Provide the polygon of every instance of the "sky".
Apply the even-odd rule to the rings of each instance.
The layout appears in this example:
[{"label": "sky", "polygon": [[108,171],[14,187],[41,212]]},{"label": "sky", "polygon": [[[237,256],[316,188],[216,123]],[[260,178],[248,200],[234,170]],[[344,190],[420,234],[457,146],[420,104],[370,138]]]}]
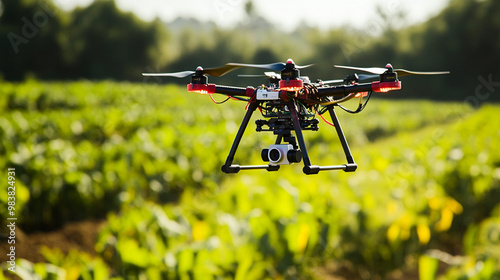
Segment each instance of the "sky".
[{"label": "sky", "polygon": [[[297,26],[305,22],[307,25],[318,27],[324,30],[347,25],[359,28],[369,28],[376,29],[381,19],[375,9],[379,6],[386,15],[395,17],[400,11],[406,14],[404,22],[397,22],[401,25],[409,25],[420,23],[437,14],[448,4],[449,0],[329,0],[289,0],[285,1],[253,0],[256,13],[286,31],[294,30]],[[180,16],[187,17],[192,17],[202,21],[213,21],[222,27],[229,27],[245,17],[244,7],[247,0],[126,0],[115,0],[119,8],[125,11],[131,11],[144,20],[149,21],[157,17],[166,22],[171,21]],[[93,0],[53,0],[63,9],[70,10],[78,6],[86,6]]]}]

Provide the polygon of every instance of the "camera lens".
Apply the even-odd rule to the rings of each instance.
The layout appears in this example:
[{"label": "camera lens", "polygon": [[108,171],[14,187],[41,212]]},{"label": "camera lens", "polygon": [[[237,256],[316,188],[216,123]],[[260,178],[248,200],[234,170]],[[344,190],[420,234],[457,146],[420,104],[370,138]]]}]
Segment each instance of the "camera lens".
[{"label": "camera lens", "polygon": [[275,148],[274,148],[269,151],[269,157],[270,161],[274,162],[278,162],[281,158],[281,153],[279,149]]}]

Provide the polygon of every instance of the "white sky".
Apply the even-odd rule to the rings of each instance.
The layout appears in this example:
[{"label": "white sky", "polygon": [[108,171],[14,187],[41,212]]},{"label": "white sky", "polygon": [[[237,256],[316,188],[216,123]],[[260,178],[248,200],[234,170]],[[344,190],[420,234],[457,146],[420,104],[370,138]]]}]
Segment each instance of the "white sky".
[{"label": "white sky", "polygon": [[[398,11],[405,11],[407,20],[404,24],[409,25],[422,22],[438,13],[448,4],[449,0],[325,0],[289,0],[285,1],[277,0],[271,1],[267,0],[253,0],[256,12],[271,22],[286,30],[294,30],[302,21],[311,26],[317,26],[323,29],[348,25],[359,27],[376,25],[380,18],[376,12],[376,7],[380,6],[387,15],[394,15]],[[204,21],[212,20],[222,27],[227,27],[236,22],[244,16],[244,5],[247,0],[122,0],[116,0],[117,5],[124,11],[132,11],[141,18],[148,21],[158,17],[164,21],[168,22],[179,16],[192,17]],[[53,0],[61,7],[67,11],[77,6],[86,6],[93,0]]]}]

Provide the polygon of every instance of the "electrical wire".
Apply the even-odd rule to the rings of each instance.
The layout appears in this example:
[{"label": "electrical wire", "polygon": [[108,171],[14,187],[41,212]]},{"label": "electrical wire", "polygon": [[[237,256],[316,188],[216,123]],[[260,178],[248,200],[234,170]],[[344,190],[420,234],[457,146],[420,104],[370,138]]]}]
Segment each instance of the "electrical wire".
[{"label": "electrical wire", "polygon": [[222,101],[216,101],[213,96],[213,94],[211,94],[209,95],[212,101],[216,104],[222,104],[229,100],[231,98],[229,97],[226,99]]},{"label": "electrical wire", "polygon": [[239,101],[242,101],[247,102],[251,100],[248,98],[244,98],[236,96],[229,96],[228,94],[228,98]]},{"label": "electrical wire", "polygon": [[[323,105],[328,103],[323,103],[315,106],[316,114],[320,116],[324,122],[328,124],[329,125],[334,126],[334,124],[328,121],[324,118],[323,114],[328,111],[328,106],[331,105],[337,106],[344,110],[345,111],[352,114],[356,114],[364,110],[372,94],[372,91],[370,91],[366,100],[364,103],[362,102],[363,98],[363,95],[360,96],[360,101],[357,109],[353,111],[344,107],[337,103],[343,102],[345,100],[340,99],[334,101],[339,101],[337,102],[329,102],[332,104],[325,105]],[[319,105],[325,106],[323,108],[319,109]],[[354,98],[353,97],[353,96],[349,98],[350,99]],[[349,95],[343,98],[349,97]]]},{"label": "electrical wire", "polygon": [[234,100],[247,102],[251,100],[250,99],[227,95],[227,99],[226,99],[222,101],[216,101],[213,96],[213,94],[210,94],[210,97],[212,101],[216,104],[222,104],[226,102],[230,99]]},{"label": "electrical wire", "polygon": [[[256,95],[257,91],[255,90],[251,97],[247,100],[245,101],[247,101],[247,105],[245,106],[245,110],[247,110],[251,102],[256,102]],[[259,110],[262,112],[262,109]],[[260,106],[259,104],[258,109]]]},{"label": "electrical wire", "polygon": [[[319,104],[323,106],[333,105],[347,101],[355,97],[356,93],[350,93],[350,94],[340,99],[333,100],[328,97],[318,98],[317,99],[319,100],[309,100],[315,103]],[[318,89],[316,85],[312,84],[306,84],[299,94],[308,94],[311,96],[316,96],[316,93],[318,93]]]},{"label": "electrical wire", "polygon": [[344,107],[339,104],[336,105],[340,107],[340,108],[349,113],[354,114],[361,113],[359,112],[363,111],[367,104],[370,99],[371,95],[372,95],[372,91],[369,91],[368,94],[368,96],[364,104],[362,104],[362,98],[363,96],[360,97],[360,102],[357,109],[353,111],[353,110],[348,109]]},{"label": "electrical wire", "polygon": [[324,118],[323,114],[320,114],[317,110],[316,112],[321,118],[325,123],[331,126],[335,126],[334,124],[328,121]]},{"label": "electrical wire", "polygon": [[320,103],[320,105],[324,106],[333,105],[343,102],[347,101],[355,97],[355,93],[350,93],[350,94],[340,99],[335,100],[327,102]]}]

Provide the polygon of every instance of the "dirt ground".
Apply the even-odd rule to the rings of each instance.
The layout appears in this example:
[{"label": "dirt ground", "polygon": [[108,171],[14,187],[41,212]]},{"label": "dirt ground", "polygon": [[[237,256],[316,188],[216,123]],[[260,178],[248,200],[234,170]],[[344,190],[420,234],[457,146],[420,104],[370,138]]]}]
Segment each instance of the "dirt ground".
[{"label": "dirt ground", "polygon": [[[88,220],[66,224],[60,229],[48,232],[37,232],[26,234],[20,228],[16,228],[16,258],[22,258],[35,263],[45,261],[44,257],[40,254],[40,247],[45,246],[51,248],[59,248],[63,253],[67,254],[71,250],[77,250],[85,252],[93,256],[96,255],[95,249],[98,233],[105,224],[105,220]],[[331,280],[335,280],[354,279],[358,278],[352,273],[353,269],[347,265],[343,265],[332,262],[328,263],[324,266],[315,268],[314,272],[320,279]],[[0,264],[8,260],[6,254],[11,246],[7,242],[8,233],[6,225],[2,225],[0,232]],[[397,271],[388,276],[387,279],[395,280],[400,279],[418,279],[418,273],[412,269],[405,271]],[[20,279],[8,274],[3,274],[12,279]]]},{"label": "dirt ground", "polygon": [[[91,255],[95,255],[95,251],[94,247],[96,243],[99,231],[104,224],[104,221],[94,220],[87,220],[85,221],[69,223],[57,230],[46,232],[37,232],[26,234],[18,227],[16,228],[15,249],[16,258],[22,258],[34,262],[43,262],[44,258],[40,253],[40,247],[45,246],[51,248],[59,248],[63,253],[67,254],[71,249],[75,249],[81,251],[89,253]],[[7,255],[2,252],[9,252],[11,245],[7,243],[8,231],[7,225],[2,225],[0,232],[0,262],[3,263],[7,260]]]}]

